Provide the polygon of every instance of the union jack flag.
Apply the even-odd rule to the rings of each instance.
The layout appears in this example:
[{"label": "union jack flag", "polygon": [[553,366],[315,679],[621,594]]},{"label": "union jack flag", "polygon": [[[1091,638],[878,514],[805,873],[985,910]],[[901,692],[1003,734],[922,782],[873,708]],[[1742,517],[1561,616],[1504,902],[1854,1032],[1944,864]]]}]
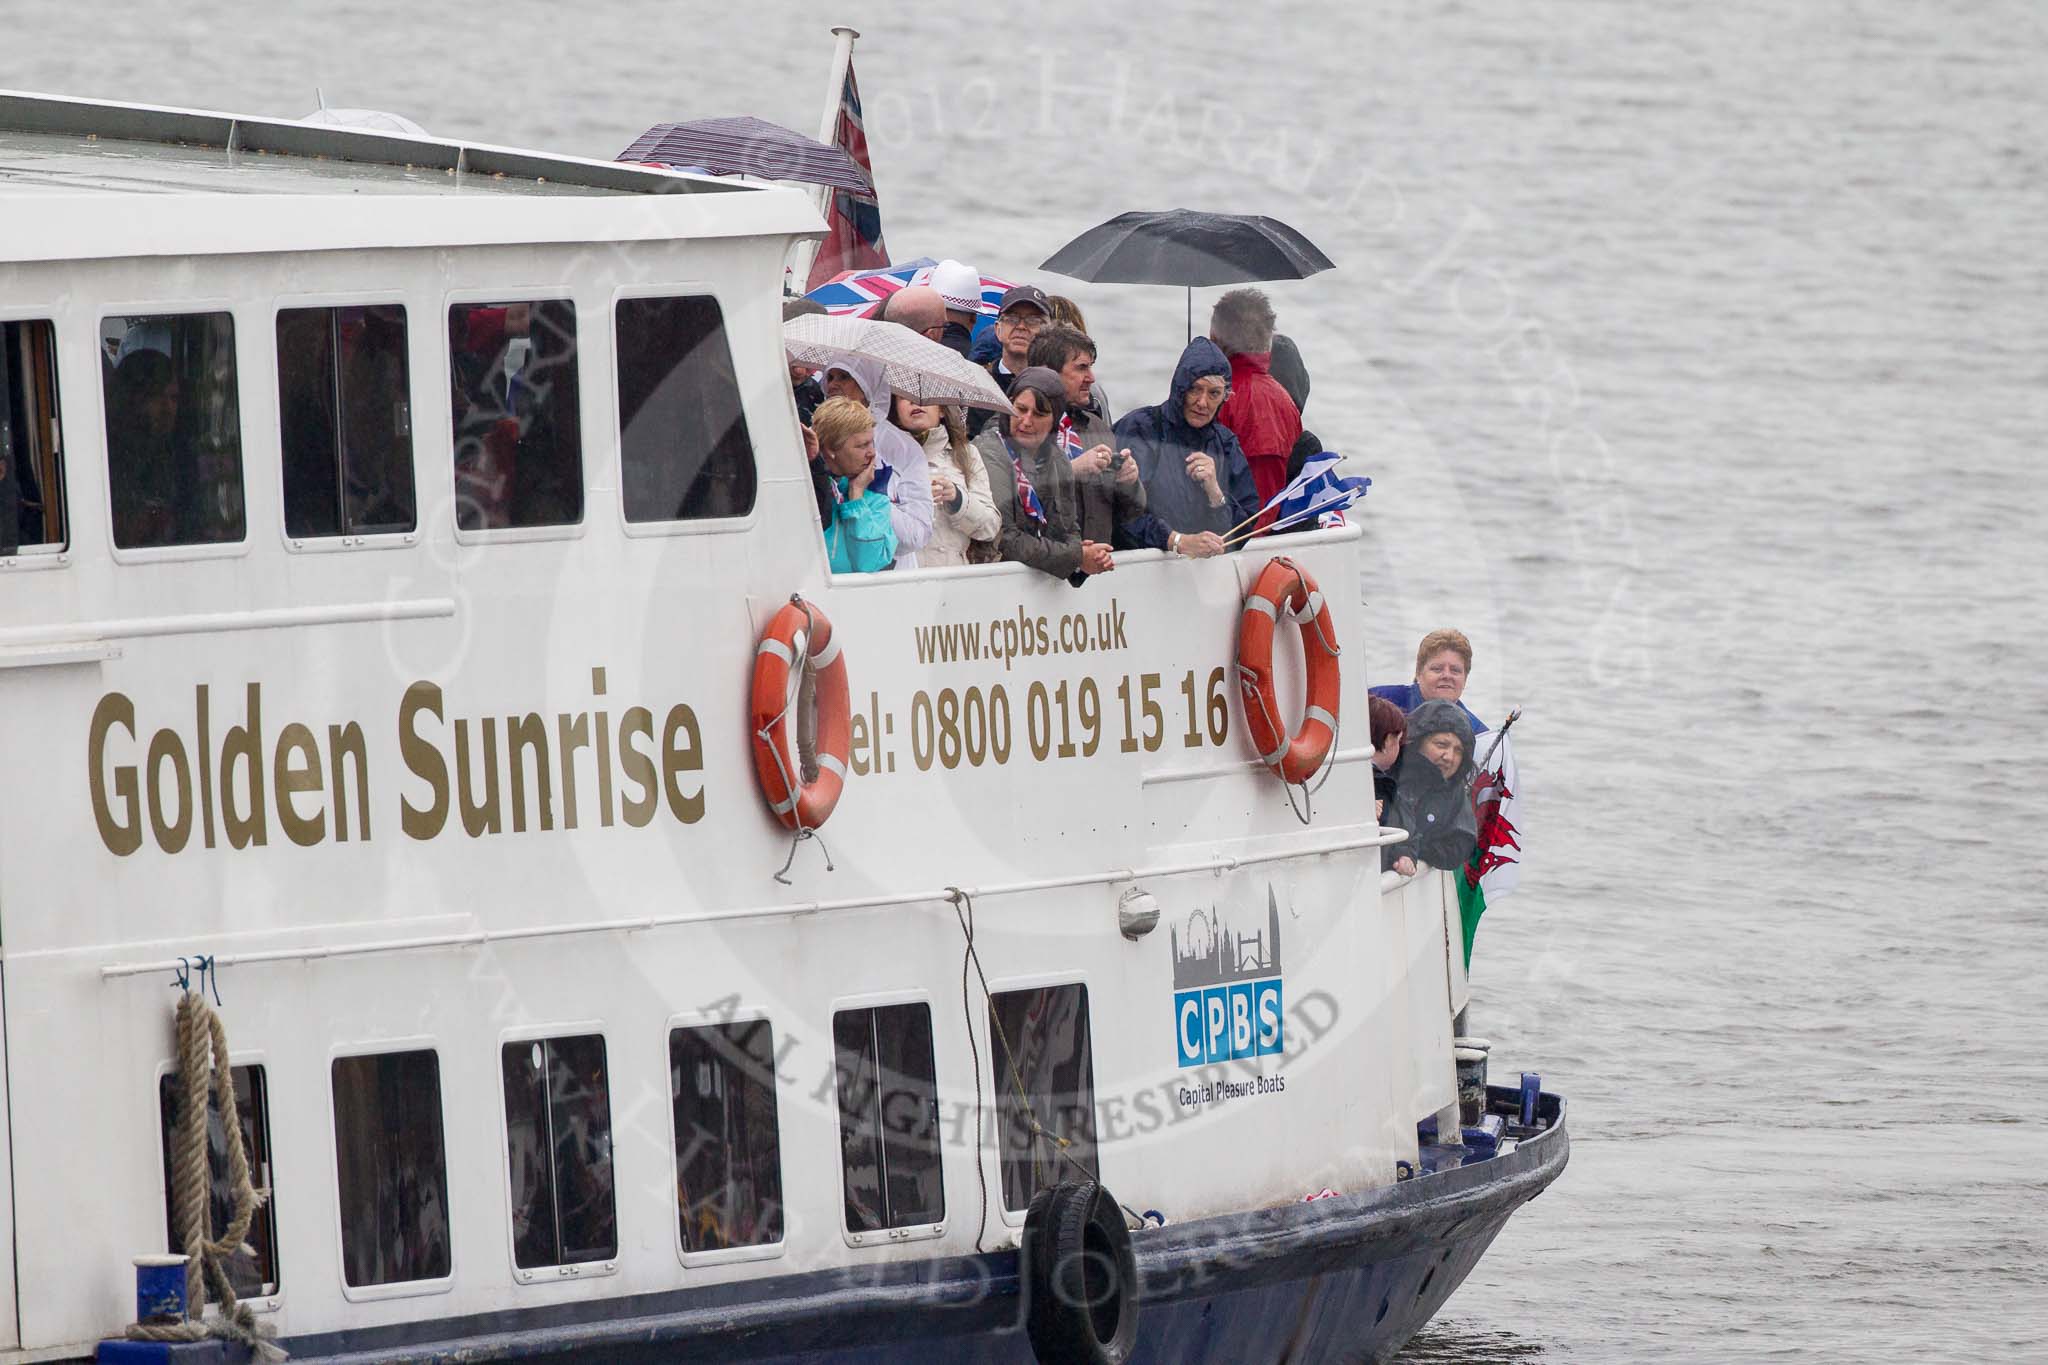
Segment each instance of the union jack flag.
[{"label": "union jack flag", "polygon": [[[829,314],[867,314],[893,293],[912,285],[928,285],[937,263],[929,256],[907,262],[875,268],[844,270],[822,283],[817,282],[815,272],[806,296],[825,307]],[[981,279],[981,313],[992,318],[1002,297],[1012,286],[1011,282],[984,275]]]},{"label": "union jack flag", "polygon": [[[889,259],[882,237],[877,197],[834,189],[827,215],[829,233],[814,259],[808,287],[814,287],[850,269],[886,265]],[[854,71],[848,60],[834,138],[874,181]]]},{"label": "union jack flag", "polygon": [[1062,415],[1059,425],[1058,434],[1060,445],[1067,458],[1071,461],[1077,458],[1085,452],[1082,440],[1073,423],[1070,415]]}]

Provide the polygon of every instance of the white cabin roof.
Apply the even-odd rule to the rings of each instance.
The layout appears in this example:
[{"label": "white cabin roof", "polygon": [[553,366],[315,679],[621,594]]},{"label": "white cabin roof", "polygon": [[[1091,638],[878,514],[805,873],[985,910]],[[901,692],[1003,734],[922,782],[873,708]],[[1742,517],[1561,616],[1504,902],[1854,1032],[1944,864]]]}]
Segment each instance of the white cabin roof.
[{"label": "white cabin roof", "polygon": [[[814,205],[801,193],[707,176],[460,141],[201,111],[0,91],[0,262],[386,247],[628,240],[814,233],[822,230]],[[119,209],[116,196],[150,195],[147,213]]]}]

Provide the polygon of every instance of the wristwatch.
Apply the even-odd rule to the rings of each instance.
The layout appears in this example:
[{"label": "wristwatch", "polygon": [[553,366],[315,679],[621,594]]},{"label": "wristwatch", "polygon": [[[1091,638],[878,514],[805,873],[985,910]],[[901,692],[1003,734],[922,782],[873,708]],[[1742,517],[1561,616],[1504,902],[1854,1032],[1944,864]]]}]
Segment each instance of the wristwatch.
[{"label": "wristwatch", "polygon": [[1177,553],[1177,546],[1180,535],[1178,532],[1170,532],[1169,537],[1168,549],[1170,553]]}]

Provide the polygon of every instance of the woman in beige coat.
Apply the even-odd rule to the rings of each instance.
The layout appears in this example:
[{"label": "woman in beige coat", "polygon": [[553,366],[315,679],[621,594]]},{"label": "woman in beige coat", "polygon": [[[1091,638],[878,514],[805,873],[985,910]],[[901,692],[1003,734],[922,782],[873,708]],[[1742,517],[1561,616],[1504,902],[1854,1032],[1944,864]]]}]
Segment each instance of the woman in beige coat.
[{"label": "woman in beige coat", "polygon": [[935,514],[931,539],[920,553],[920,568],[995,561],[1001,521],[992,498],[986,466],[967,440],[964,421],[957,408],[918,405],[898,395],[894,400],[892,422],[922,444],[927,459]]}]

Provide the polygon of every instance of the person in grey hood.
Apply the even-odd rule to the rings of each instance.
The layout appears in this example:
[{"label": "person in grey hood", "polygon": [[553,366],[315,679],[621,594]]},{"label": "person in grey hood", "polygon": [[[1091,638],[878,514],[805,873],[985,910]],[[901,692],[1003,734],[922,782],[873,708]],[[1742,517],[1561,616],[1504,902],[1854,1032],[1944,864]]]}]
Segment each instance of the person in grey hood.
[{"label": "person in grey hood", "polygon": [[1119,526],[1117,543],[1132,548],[1157,548],[1199,558],[1223,552],[1225,534],[1257,515],[1259,504],[1253,476],[1236,436],[1215,418],[1229,392],[1230,366],[1221,349],[1204,336],[1190,340],[1177,365],[1166,403],[1128,411],[1114,426],[1115,446],[1131,450],[1146,492],[1147,511]]},{"label": "person in grey hood", "polygon": [[1064,382],[1055,371],[1042,367],[1026,367],[1012,385],[1012,412],[973,440],[988,473],[990,493],[1001,520],[998,542],[1002,560],[1024,563],[1079,586],[1091,575],[1113,569],[1111,546],[1085,537],[1089,524],[1106,524],[1106,510],[1087,507],[1092,498],[1107,504],[1108,494],[1095,484],[1078,483],[1057,436],[1057,422],[1066,405]]},{"label": "person in grey hood", "polygon": [[1401,754],[1393,773],[1395,795],[1382,816],[1381,825],[1406,830],[1405,841],[1385,848],[1383,866],[1403,875],[1413,875],[1419,862],[1440,870],[1461,869],[1477,844],[1477,828],[1470,790],[1475,769],[1472,726],[1458,705],[1442,700],[1426,700],[1409,713]]}]

